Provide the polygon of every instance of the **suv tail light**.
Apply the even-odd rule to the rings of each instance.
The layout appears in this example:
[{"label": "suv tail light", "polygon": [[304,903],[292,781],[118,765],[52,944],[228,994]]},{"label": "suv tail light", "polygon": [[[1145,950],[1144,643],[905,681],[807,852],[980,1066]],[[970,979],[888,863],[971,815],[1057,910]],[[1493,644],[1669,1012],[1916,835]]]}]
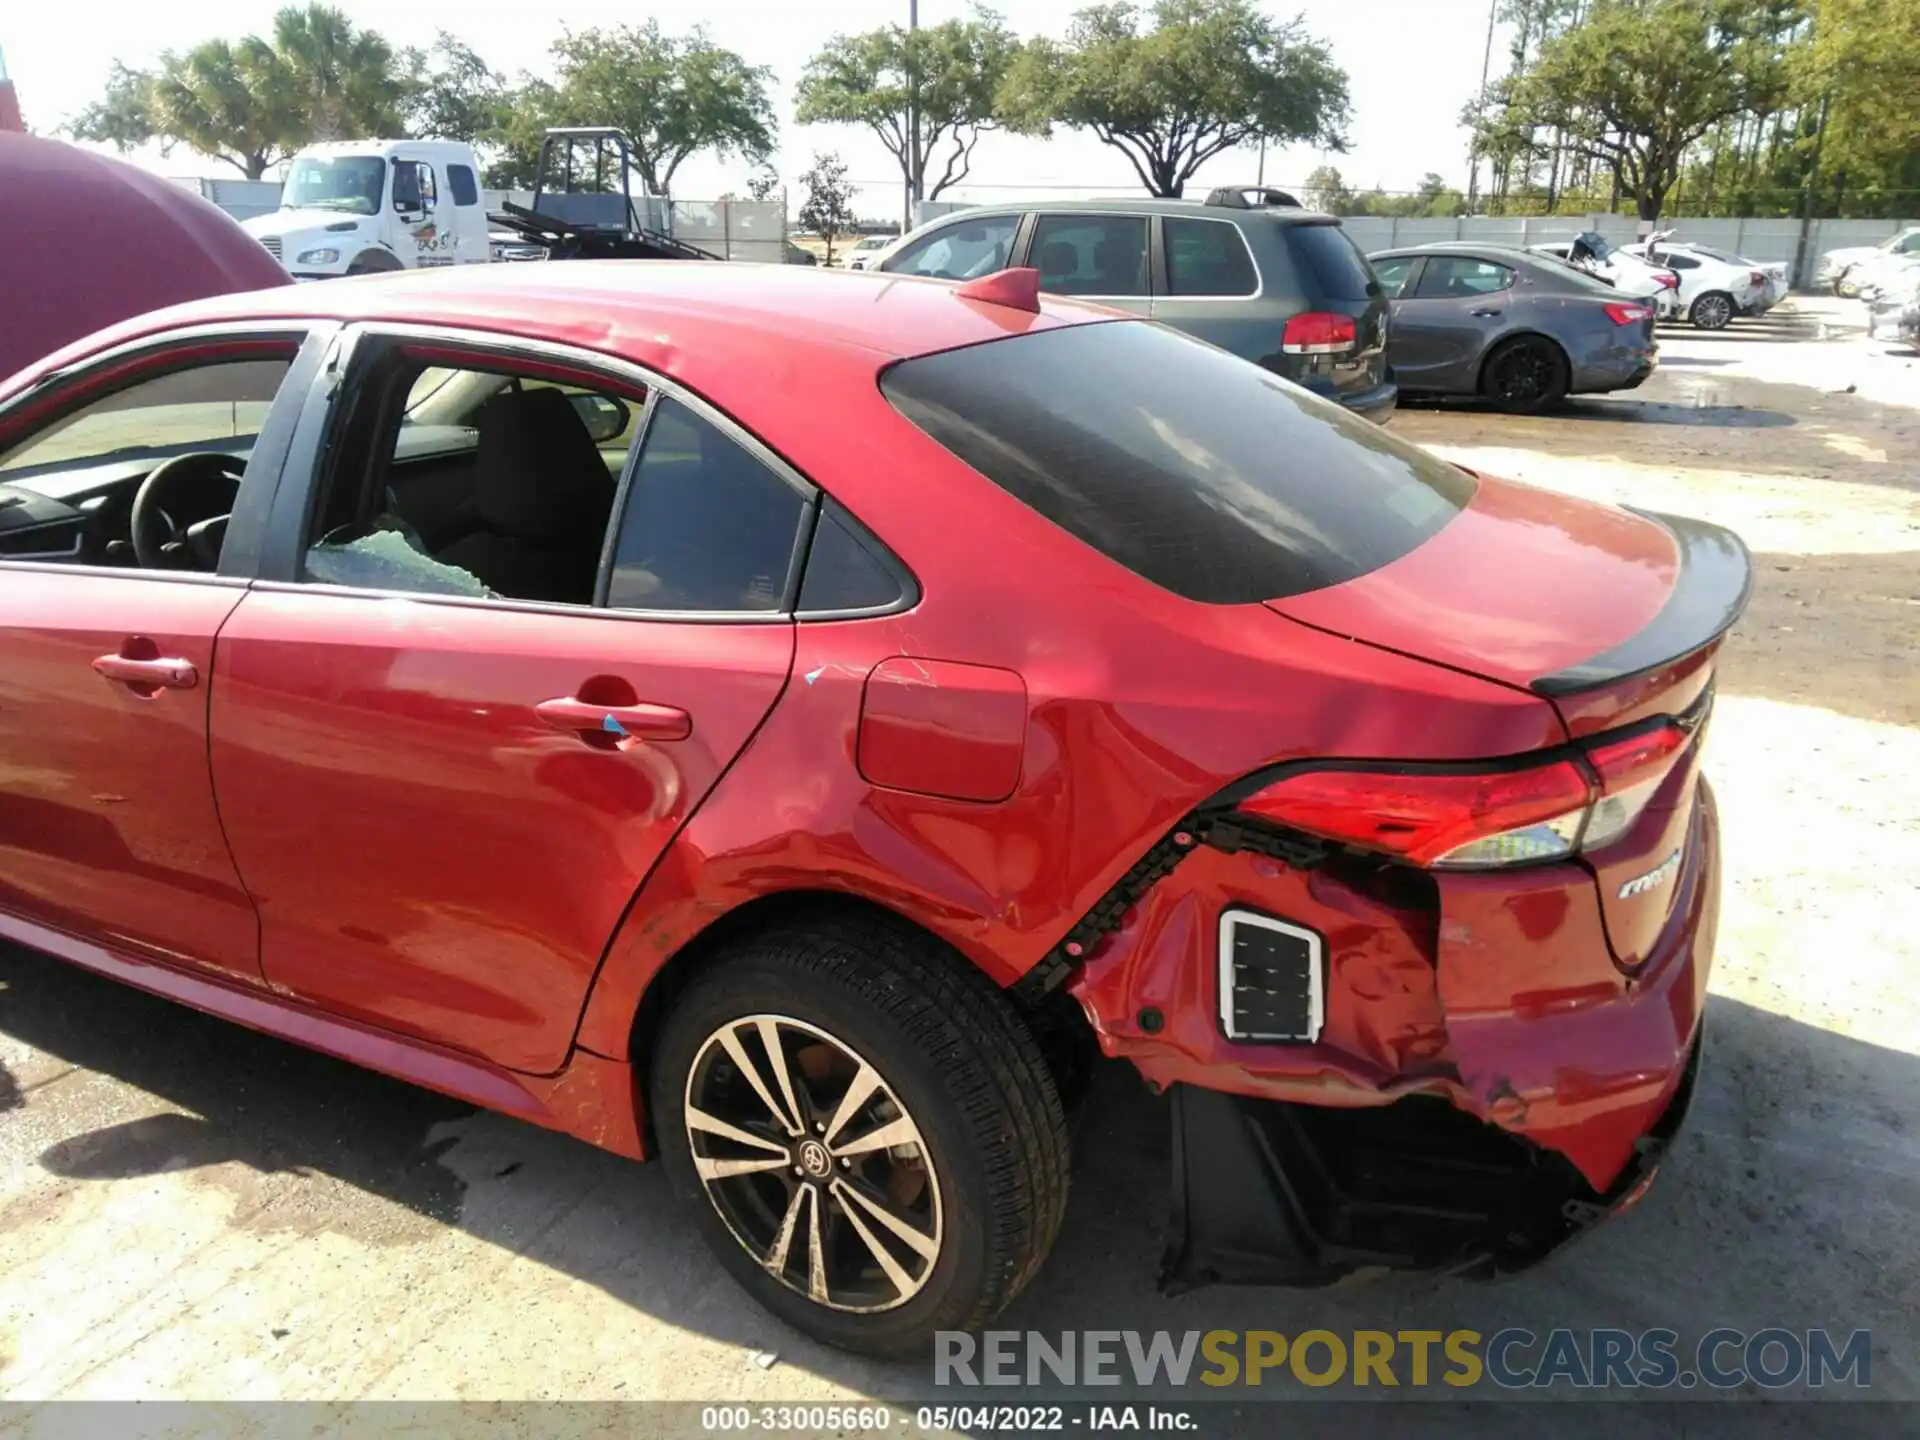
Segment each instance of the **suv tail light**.
[{"label": "suv tail light", "polygon": [[1282,348],[1285,353],[1300,354],[1330,354],[1351,350],[1357,343],[1357,326],[1352,316],[1327,312],[1305,312],[1289,318],[1283,333]]},{"label": "suv tail light", "polygon": [[1689,731],[1665,721],[1621,735],[1603,736],[1576,749],[1504,768],[1406,767],[1392,770],[1328,769],[1296,772],[1240,802],[1238,810],[1302,831],[1431,868],[1494,868],[1557,859],[1610,844],[1633,825],[1690,740]]},{"label": "suv tail light", "polygon": [[1625,325],[1643,321],[1654,313],[1651,307],[1644,304],[1609,302],[1602,307],[1615,325]]}]

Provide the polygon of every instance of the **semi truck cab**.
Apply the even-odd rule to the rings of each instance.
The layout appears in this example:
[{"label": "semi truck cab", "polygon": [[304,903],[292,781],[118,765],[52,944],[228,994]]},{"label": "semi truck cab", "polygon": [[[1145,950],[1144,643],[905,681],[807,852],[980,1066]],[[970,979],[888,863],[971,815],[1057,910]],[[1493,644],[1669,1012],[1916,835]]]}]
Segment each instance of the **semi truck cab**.
[{"label": "semi truck cab", "polygon": [[420,140],[361,140],[310,145],[291,161],[278,210],[242,223],[296,280],[315,280],[355,274],[489,262],[489,222],[480,189],[480,167],[471,146],[460,142]]}]

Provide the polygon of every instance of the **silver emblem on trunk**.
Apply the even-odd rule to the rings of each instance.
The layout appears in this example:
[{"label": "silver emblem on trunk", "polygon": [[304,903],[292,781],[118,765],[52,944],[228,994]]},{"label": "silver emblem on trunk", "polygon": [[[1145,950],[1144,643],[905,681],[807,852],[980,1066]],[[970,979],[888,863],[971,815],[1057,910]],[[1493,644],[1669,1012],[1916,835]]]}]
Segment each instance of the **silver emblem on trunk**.
[{"label": "silver emblem on trunk", "polygon": [[1619,887],[1618,894],[1619,899],[1632,898],[1658,888],[1667,881],[1678,868],[1681,858],[1681,850],[1677,848],[1666,859],[1653,869],[1627,881]]}]

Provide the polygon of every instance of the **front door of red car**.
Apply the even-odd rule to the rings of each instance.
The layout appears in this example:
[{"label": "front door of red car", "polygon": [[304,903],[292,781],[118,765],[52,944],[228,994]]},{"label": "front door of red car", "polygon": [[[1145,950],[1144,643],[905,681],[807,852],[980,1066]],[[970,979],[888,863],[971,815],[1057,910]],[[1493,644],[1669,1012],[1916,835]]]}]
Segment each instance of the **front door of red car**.
[{"label": "front door of red car", "polygon": [[221,633],[212,724],[213,769],[228,840],[261,916],[263,966],[272,985],[340,1014],[457,1047],[518,1070],[547,1073],[564,1062],[593,973],[635,893],[676,832],[757,729],[786,684],[793,651],[791,572],[812,495],[693,402],[647,394],[646,378],[592,361],[539,363],[389,335],[360,337],[344,391],[329,404],[328,463],[313,503],[284,486],[286,523],[301,529],[297,572],[257,584]]},{"label": "front door of red car", "polygon": [[[258,984],[257,918],[222,839],[207,758],[208,709],[217,632],[245,595],[245,577],[209,573],[217,557],[166,539],[154,565],[140,565],[128,538],[135,497],[164,462],[186,478],[158,497],[156,514],[174,533],[233,509],[239,488],[273,485],[272,463],[257,464],[235,485],[288,374],[298,337],[203,336],[107,357],[41,395],[30,393],[0,416],[0,919],[2,933],[8,915],[137,958],[182,964]],[[197,472],[194,457],[230,456],[227,475]],[[282,398],[284,424],[299,412],[299,394]],[[46,939],[16,925],[16,938]]]}]

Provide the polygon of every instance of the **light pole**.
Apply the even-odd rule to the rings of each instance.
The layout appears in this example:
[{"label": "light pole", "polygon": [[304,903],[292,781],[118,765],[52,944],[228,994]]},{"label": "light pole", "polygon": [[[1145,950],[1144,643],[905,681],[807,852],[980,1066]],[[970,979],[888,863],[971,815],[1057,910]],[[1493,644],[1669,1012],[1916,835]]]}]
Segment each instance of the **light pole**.
[{"label": "light pole", "polygon": [[906,51],[908,143],[906,184],[902,234],[914,227],[914,202],[921,197],[920,116],[917,91],[917,56],[918,0],[909,0],[908,42]]}]

